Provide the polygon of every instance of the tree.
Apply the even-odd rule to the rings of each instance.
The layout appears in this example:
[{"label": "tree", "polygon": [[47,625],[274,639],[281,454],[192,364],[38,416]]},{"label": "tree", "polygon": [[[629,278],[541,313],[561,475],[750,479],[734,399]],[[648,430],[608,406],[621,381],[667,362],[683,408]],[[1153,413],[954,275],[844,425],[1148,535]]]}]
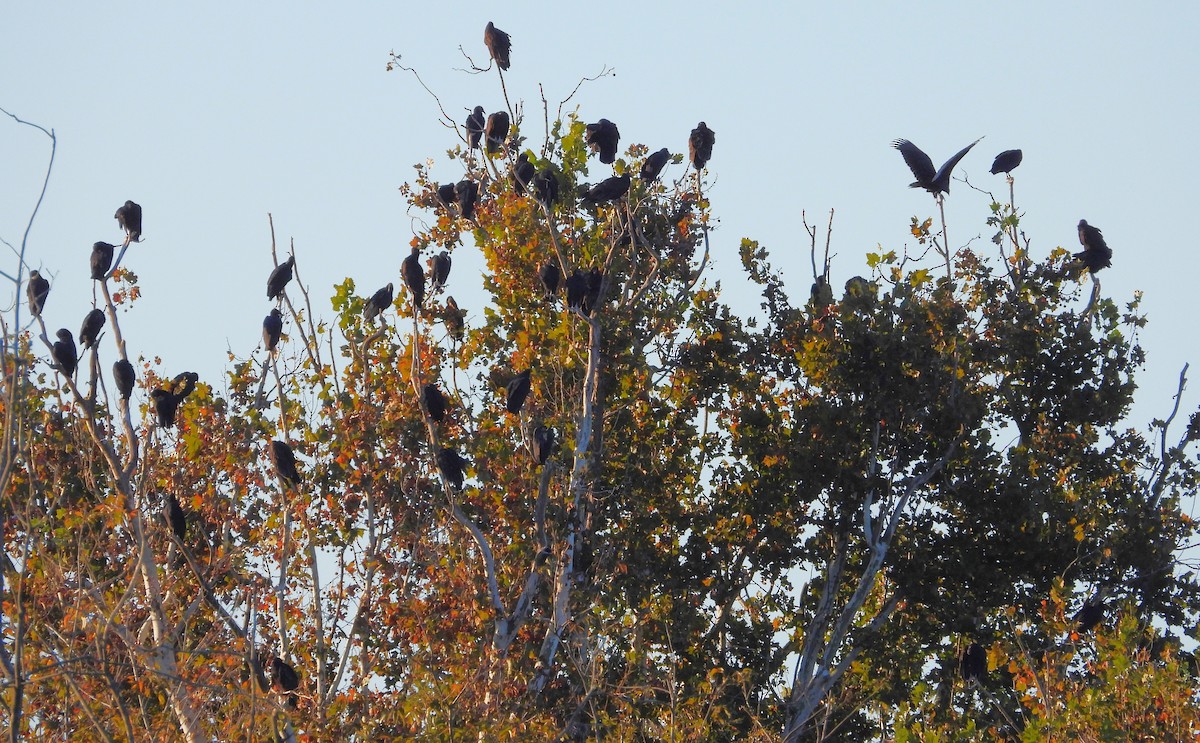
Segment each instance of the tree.
[{"label": "tree", "polygon": [[[1021,659],[1054,654],[1063,622],[1023,626],[1018,657],[1012,619],[1102,595],[1127,607],[1122,623],[1143,632],[1153,621],[1178,637],[1200,607],[1194,581],[1176,570],[1178,553],[1196,529],[1179,504],[1196,493],[1196,415],[1181,438],[1167,438],[1178,410],[1157,425],[1158,441],[1124,428],[1139,365],[1137,298],[1122,311],[1095,291],[1083,314],[1065,250],[1033,261],[1011,204],[992,204],[1001,259],[951,245],[914,218],[913,239],[935,248],[932,260],[880,249],[839,293],[817,229],[805,221],[815,280],[806,302],[795,302],[760,244],[741,242],[743,269],[764,295],[761,317],[737,317],[706,274],[713,228],[704,172],[667,167],[665,182],[633,178],[618,198],[582,198],[586,183],[639,172],[650,148],[634,143],[605,167],[589,154],[586,122],[561,106],[538,143],[517,104],[506,140],[476,151],[459,122],[444,116],[463,140],[402,190],[427,219],[410,241],[421,261],[467,249],[483,253],[490,302],[482,317],[464,317],[445,290],[425,290],[412,266],[390,306],[347,279],[333,287],[333,321],[316,320],[301,254],[280,255],[271,223],[272,256],[294,276],[278,293],[286,324],[278,346],[233,357],[223,391],[139,359],[137,396],[178,402],[174,430],[107,389],[107,360],[128,360],[117,310],[136,302],[138,278],[125,266],[97,283],[111,340],[89,350],[74,381],[47,370],[48,336],[10,324],[4,400],[10,457],[4,488],[5,707],[11,739],[51,737],[87,724],[87,737],[265,738],[588,739],[802,740],[901,735],[916,723],[1006,735],[1053,728],[1051,716],[1022,716]],[[1004,686],[990,677],[967,703],[955,678],[959,649],[974,641],[1015,660]],[[1174,663],[1153,690],[1183,716],[1195,687]],[[576,289],[571,302],[538,279],[548,262]],[[529,397],[506,406],[506,388],[529,369]],[[428,384],[447,397],[445,414],[434,420]],[[67,313],[73,299],[53,296],[46,313]],[[510,177],[524,162],[534,165],[535,179]],[[561,448],[540,462],[551,430]],[[452,188],[434,182],[456,167]]]}]

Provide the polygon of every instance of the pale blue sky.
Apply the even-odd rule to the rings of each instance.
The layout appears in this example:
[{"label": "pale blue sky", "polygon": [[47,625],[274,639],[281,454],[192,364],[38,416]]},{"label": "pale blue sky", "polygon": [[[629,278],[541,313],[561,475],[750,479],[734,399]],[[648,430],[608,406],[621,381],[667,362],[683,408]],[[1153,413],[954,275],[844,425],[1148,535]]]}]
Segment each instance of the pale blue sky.
[{"label": "pale blue sky", "polygon": [[[940,161],[981,135],[987,135],[955,171],[1000,195],[1005,180],[986,171],[1002,149],[1023,148],[1015,192],[1038,258],[1059,244],[1075,249],[1078,219],[1100,226],[1114,251],[1113,267],[1102,274],[1104,293],[1122,302],[1144,289],[1151,372],[1141,378],[1139,420],[1166,413],[1181,364],[1199,360],[1191,294],[1200,263],[1189,225],[1196,192],[1200,5],[1175,2],[1154,13],[1117,3],[863,3],[808,7],[778,3],[699,11],[681,3],[610,3],[605,13],[566,12],[568,5],[514,4],[476,11],[460,5],[376,3],[335,10],[304,3],[177,4],[155,3],[80,4],[13,2],[0,9],[0,107],[57,131],[60,146],[53,180],[31,238],[29,260],[53,276],[46,322],[76,331],[91,302],[87,259],[94,240],[120,241],[112,211],[129,197],[145,209],[145,242],[132,248],[125,263],[139,274],[145,296],[123,322],[132,355],[162,355],[168,373],[192,368],[222,388],[227,348],[245,357],[259,341],[270,262],[266,213],[272,211],[282,248],[294,236],[301,272],[325,318],[332,284],[349,274],[364,295],[397,277],[418,212],[409,214],[396,188],[413,175],[412,164],[434,156],[439,181],[459,176],[443,154],[457,139],[438,123],[435,104],[410,75],[383,70],[391,49],[416,66],[458,121],[477,103],[492,111],[503,106],[495,75],[465,75],[459,45],[483,62],[482,29],[489,19],[513,36],[509,96],[527,101],[527,133],[539,137],[539,82],[553,107],[581,78],[609,65],[616,75],[587,85],[575,99],[585,120],[607,117],[619,125],[623,141],[684,150],[688,131],[703,118],[716,133],[710,191],[721,228],[714,234],[715,270],[731,303],[751,309],[759,302],[739,279],[738,242],[745,235],[763,241],[800,298],[812,281],[799,210],[822,224],[834,207],[834,285],[866,270],[862,256],[877,244],[902,249],[911,217],[937,214],[927,193],[906,188],[912,177],[890,141],[905,136]],[[0,118],[0,237],[18,242],[44,170],[47,142],[33,131]],[[951,238],[988,248],[987,199],[956,182],[946,204]],[[471,248],[456,251],[450,291],[475,314],[480,308],[478,261]]]}]

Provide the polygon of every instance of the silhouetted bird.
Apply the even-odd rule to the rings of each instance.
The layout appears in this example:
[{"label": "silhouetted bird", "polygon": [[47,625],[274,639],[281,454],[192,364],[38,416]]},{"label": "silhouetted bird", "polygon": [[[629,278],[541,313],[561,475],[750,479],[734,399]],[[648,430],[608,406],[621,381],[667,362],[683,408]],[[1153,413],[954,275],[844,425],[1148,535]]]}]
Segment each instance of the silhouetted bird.
[{"label": "silhouetted bird", "polygon": [[264,318],[262,325],[262,336],[264,346],[269,353],[275,353],[281,338],[283,325],[282,314],[278,308],[273,308],[269,314]]},{"label": "silhouetted bird", "polygon": [[615,201],[623,197],[628,191],[630,184],[630,177],[627,173],[622,175],[610,177],[590,188],[583,196],[583,201],[599,204]]},{"label": "silhouetted bird", "polygon": [[487,153],[493,154],[501,150],[508,135],[510,124],[509,114],[505,111],[497,111],[488,117],[484,132],[486,139]]},{"label": "silhouetted bird", "polygon": [[986,650],[977,643],[971,643],[963,652],[960,659],[960,674],[964,680],[969,681],[975,679],[981,682],[986,678],[988,665]]},{"label": "silhouetted bird", "polygon": [[190,395],[195,388],[198,381],[198,374],[191,372],[184,372],[175,376],[171,385],[171,392],[181,401]]},{"label": "silhouetted bird", "polygon": [[648,156],[642,166],[640,173],[640,177],[643,181],[652,182],[658,179],[662,171],[670,160],[671,154],[667,148],[663,148]]},{"label": "silhouetted bird", "polygon": [[40,317],[49,292],[50,286],[48,280],[41,276],[39,270],[31,270],[27,287],[27,296],[31,314],[36,317]]},{"label": "silhouetted bird", "polygon": [[557,292],[561,279],[561,272],[558,265],[555,261],[549,260],[539,269],[538,276],[545,290],[545,296],[548,298],[553,297]]},{"label": "silhouetted bird", "polygon": [[529,160],[527,153],[522,152],[518,157],[516,162],[513,167],[512,180],[515,192],[523,195],[535,176],[536,172],[535,166]]},{"label": "silhouetted bird", "polygon": [[1008,174],[1022,162],[1022,151],[1018,149],[1004,151],[997,155],[990,170],[991,174],[997,174],[1003,172]]},{"label": "silhouetted bird", "polygon": [[1090,598],[1073,617],[1073,621],[1078,623],[1078,632],[1083,633],[1088,632],[1095,628],[1102,620],[1105,606],[1103,600],[1099,594]]},{"label": "silhouetted bird", "polygon": [[293,488],[299,486],[301,479],[296,467],[296,462],[293,450],[287,443],[279,440],[272,440],[270,450],[270,458],[277,475],[288,485]]},{"label": "silhouetted bird", "polygon": [[80,344],[84,350],[96,345],[99,334],[105,323],[105,313],[96,307],[86,314],[79,334]]},{"label": "silhouetted bird", "polygon": [[956,165],[982,137],[958,152],[935,171],[931,158],[907,139],[897,139],[891,145],[900,151],[906,163],[916,179],[909,187],[914,188],[924,188],[936,197],[941,193],[949,193],[951,174]]},{"label": "silhouetted bird", "polygon": [[824,275],[817,277],[817,278],[810,288],[810,303],[815,307],[826,307],[834,302],[833,297],[832,288]]},{"label": "silhouetted bird", "polygon": [[552,168],[547,165],[534,177],[532,185],[537,200],[549,208],[559,200],[559,182]]},{"label": "silhouetted bird", "polygon": [[384,312],[391,307],[394,301],[394,285],[389,283],[374,293],[367,301],[364,305],[363,311],[365,320],[371,323]]},{"label": "silhouetted bird", "polygon": [[112,264],[115,246],[102,241],[94,242],[90,259],[91,278],[94,280],[103,280],[106,276]]},{"label": "silhouetted bird", "polygon": [[158,424],[161,428],[170,428],[175,426],[177,409],[181,399],[167,389],[157,388],[151,392]]},{"label": "silhouetted bird", "polygon": [[174,494],[168,494],[167,499],[167,511],[168,521],[174,535],[182,542],[186,534],[186,516],[178,500]]},{"label": "silhouetted bird", "polygon": [[1079,242],[1085,249],[1073,256],[1080,260],[1089,271],[1094,274],[1103,268],[1111,266],[1112,251],[1107,245],[1100,229],[1090,225],[1084,220],[1080,220],[1078,226]]},{"label": "silhouetted bird", "polygon": [[297,705],[297,700],[294,692],[299,686],[299,677],[296,671],[292,666],[277,656],[272,659],[270,676],[271,686],[276,692],[286,694],[288,705],[294,709]]},{"label": "silhouetted bird", "polygon": [[434,294],[444,289],[451,269],[452,261],[447,251],[442,251],[433,257],[431,269],[431,289]]},{"label": "silhouetted bird", "polygon": [[478,149],[483,135],[486,122],[485,117],[485,112],[483,106],[476,106],[473,112],[468,115],[465,124],[467,135],[467,142],[470,149]]},{"label": "silhouetted bird", "polygon": [[127,200],[124,205],[118,208],[114,215],[118,222],[120,227],[125,230],[130,241],[135,242],[139,241],[142,231],[142,207],[131,200]]},{"label": "silhouetted bird", "polygon": [[571,276],[567,278],[565,285],[567,304],[570,309],[581,309],[585,300],[588,289],[588,282],[586,277],[576,268]]},{"label": "silhouetted bird", "polygon": [[441,423],[444,418],[446,410],[446,400],[444,396],[435,384],[430,383],[423,386],[423,399],[430,418],[435,422]]},{"label": "silhouetted bird", "polygon": [[71,332],[65,328],[57,331],[56,335],[58,339],[52,345],[52,356],[57,364],[60,371],[67,377],[73,377],[77,368],[78,357],[75,343]]},{"label": "silhouetted bird", "polygon": [[585,315],[590,315],[593,310],[599,305],[601,291],[603,280],[603,274],[598,267],[592,267],[587,275],[587,289],[581,309]]},{"label": "silhouetted bird", "polygon": [[586,125],[585,141],[593,151],[598,151],[601,163],[612,164],[615,160],[620,135],[617,126],[607,118],[601,118],[598,122]]},{"label": "silhouetted bird", "polygon": [[464,318],[466,313],[460,310],[455,300],[452,296],[448,296],[446,299],[443,321],[449,333],[453,339],[461,343],[465,333]]},{"label": "silhouetted bird", "polygon": [[479,192],[478,184],[470,180],[462,180],[456,184],[455,189],[457,202],[461,216],[466,219],[470,220],[474,218]]},{"label": "silhouetted bird", "polygon": [[136,381],[135,373],[132,364],[126,359],[120,359],[113,364],[113,372],[120,398],[125,400],[129,399]]},{"label": "silhouetted bird", "polygon": [[464,467],[467,463],[454,448],[442,448],[437,457],[437,463],[439,470],[448,483],[456,490],[461,490],[464,482]]},{"label": "silhouetted bird", "polygon": [[702,170],[711,158],[713,145],[715,144],[715,133],[707,127],[706,123],[702,121],[691,132],[689,138],[689,158],[696,170]]},{"label": "silhouetted bird", "polygon": [[533,440],[533,454],[535,461],[539,466],[545,464],[548,459],[557,449],[556,434],[553,428],[549,428],[543,425],[539,425],[534,429]]},{"label": "silhouetted bird", "polygon": [[491,56],[502,70],[509,71],[510,63],[511,38],[507,33],[497,28],[489,21],[485,29],[484,42]]},{"label": "silhouetted bird", "polygon": [[506,388],[506,408],[509,413],[518,414],[523,406],[529,394],[531,387],[531,369],[527,369],[516,377],[509,381]]},{"label": "silhouetted bird", "polygon": [[401,275],[411,295],[415,314],[417,308],[422,307],[426,286],[426,279],[424,270],[419,259],[419,247],[413,246],[409,256],[402,261]]},{"label": "silhouetted bird", "polygon": [[274,268],[269,277],[267,284],[267,298],[273,300],[278,299],[292,278],[295,261],[294,256],[289,256],[288,260]]},{"label": "silhouetted bird", "polygon": [[439,185],[436,191],[436,197],[440,205],[453,217],[456,215],[457,198],[456,187],[453,183]]}]

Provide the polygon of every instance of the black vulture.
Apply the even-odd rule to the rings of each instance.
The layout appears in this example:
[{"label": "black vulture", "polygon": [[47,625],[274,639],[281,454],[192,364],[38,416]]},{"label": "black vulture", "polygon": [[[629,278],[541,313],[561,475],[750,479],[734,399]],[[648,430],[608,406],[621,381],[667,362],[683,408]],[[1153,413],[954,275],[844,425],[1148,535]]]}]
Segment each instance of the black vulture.
[{"label": "black vulture", "polygon": [[1077,613],[1073,617],[1072,621],[1078,623],[1078,632],[1083,633],[1088,632],[1095,628],[1102,620],[1105,606],[1102,596],[1098,593],[1087,600]]},{"label": "black vulture", "polygon": [[527,369],[509,382],[506,387],[506,408],[509,413],[518,414],[530,393],[531,385],[531,369]]},{"label": "black vulture", "polygon": [[552,168],[548,166],[540,171],[534,178],[532,184],[536,199],[547,207],[551,207],[559,199],[559,182]]},{"label": "black vulture", "polygon": [[277,656],[272,659],[270,676],[271,686],[276,692],[286,694],[289,706],[293,708],[297,707],[297,700],[294,692],[299,686],[299,676],[294,668]]},{"label": "black vulture", "polygon": [[190,395],[194,389],[198,380],[198,374],[191,372],[184,372],[175,376],[171,385],[170,391],[181,401]]},{"label": "black vulture", "polygon": [[287,443],[279,440],[272,440],[269,453],[271,461],[277,474],[284,484],[294,488],[299,486],[301,478],[297,470],[295,457],[292,449]]},{"label": "black vulture", "polygon": [[470,220],[474,218],[475,210],[479,192],[478,184],[469,179],[460,181],[455,185],[456,201],[458,205],[461,216],[466,219]]},{"label": "black vulture", "polygon": [[1093,274],[1106,267],[1111,266],[1112,251],[1107,245],[1100,229],[1090,225],[1086,221],[1081,219],[1078,225],[1079,242],[1085,249],[1073,256],[1083,262],[1084,266]]},{"label": "black vulture", "polygon": [[40,317],[49,292],[50,286],[48,280],[41,276],[39,270],[31,270],[27,287],[27,294],[30,311],[34,317]]},{"label": "black vulture", "polygon": [[627,173],[622,175],[610,177],[590,188],[583,196],[583,200],[595,204],[615,201],[623,197],[628,191],[630,184],[630,177]]},{"label": "black vulture", "polygon": [[483,134],[485,125],[485,112],[483,106],[476,106],[471,114],[469,114],[466,120],[465,126],[467,134],[467,141],[469,149],[478,149]]},{"label": "black vulture", "polygon": [[832,304],[834,300],[831,286],[826,277],[823,275],[817,278],[810,288],[810,303],[817,308],[826,307]]},{"label": "black vulture", "polygon": [[444,396],[435,384],[430,383],[423,386],[423,399],[430,418],[435,422],[439,423],[443,421],[445,415],[447,404]]},{"label": "black vulture", "polygon": [[85,350],[96,345],[99,334],[105,323],[105,313],[98,308],[94,308],[88,312],[82,324],[79,336],[81,346]]},{"label": "black vulture", "polygon": [[707,127],[706,123],[702,121],[691,132],[689,138],[689,159],[697,170],[702,170],[711,158],[713,146],[715,142],[715,133]]},{"label": "black vulture", "polygon": [[906,138],[893,141],[892,146],[900,151],[906,163],[916,179],[909,187],[914,188],[924,188],[936,197],[941,193],[949,193],[951,174],[956,165],[981,138],[965,147],[954,155],[935,171],[931,158]]},{"label": "black vulture", "polygon": [[178,500],[174,494],[168,494],[167,501],[167,513],[169,524],[175,536],[182,542],[186,534],[186,516]]},{"label": "black vulture", "polygon": [[464,481],[464,466],[468,463],[458,453],[455,449],[446,447],[441,449],[437,456],[437,463],[439,470],[448,483],[456,490],[462,490]]},{"label": "black vulture", "polygon": [[488,117],[485,127],[486,148],[489,154],[493,154],[501,150],[508,135],[510,124],[509,114],[505,111],[497,111]]},{"label": "black vulture", "polygon": [[128,199],[123,205],[117,209],[114,215],[118,222],[120,227],[125,230],[131,243],[139,241],[142,233],[142,207]]},{"label": "black vulture", "polygon": [[463,340],[465,330],[464,321],[465,313],[460,310],[455,300],[452,296],[447,296],[445,306],[443,317],[443,321],[451,337],[460,342]]},{"label": "black vulture", "polygon": [[440,205],[449,213],[451,217],[455,217],[455,208],[457,205],[457,197],[455,184],[449,183],[438,186],[436,193],[436,197]]},{"label": "black vulture", "polygon": [[66,377],[73,377],[77,368],[78,359],[76,347],[73,337],[69,330],[64,328],[57,331],[56,335],[58,339],[52,345],[52,355],[60,370]]},{"label": "black vulture", "polygon": [[990,174],[997,174],[1002,172],[1008,174],[1022,162],[1022,151],[1018,149],[1004,151],[997,155],[990,170]]},{"label": "black vulture", "polygon": [[959,664],[961,677],[968,682],[975,679],[981,682],[986,678],[988,668],[987,653],[985,649],[977,643],[972,643],[962,653]]},{"label": "black vulture", "polygon": [[535,429],[533,435],[533,454],[535,461],[539,466],[544,465],[550,456],[557,450],[556,435],[555,430],[539,424]]},{"label": "black vulture", "polygon": [[513,167],[512,180],[515,192],[519,194],[524,194],[527,188],[532,181],[536,173],[535,166],[529,160],[527,153],[523,152],[519,154],[516,162]]},{"label": "black vulture", "polygon": [[597,267],[592,267],[587,275],[587,289],[583,304],[581,309],[585,315],[590,315],[593,310],[599,305],[601,288],[603,283],[603,272]]},{"label": "black vulture", "polygon": [[485,29],[484,42],[490,54],[491,58],[495,60],[500,69],[507,71],[510,67],[510,60],[511,38],[507,33],[497,28],[489,21]]},{"label": "black vulture", "polygon": [[593,151],[599,152],[599,160],[605,164],[612,164],[615,160],[620,135],[617,126],[607,118],[601,118],[598,122],[586,125],[585,141]]},{"label": "black vulture", "polygon": [[285,287],[292,279],[293,269],[295,262],[294,256],[289,256],[288,260],[274,268],[269,277],[267,285],[267,295],[268,299],[274,300],[280,298]]},{"label": "black vulture", "polygon": [[262,336],[264,345],[268,353],[274,353],[278,346],[282,333],[283,324],[281,311],[277,308],[273,308],[269,314],[264,318],[262,325]]},{"label": "black vulture", "polygon": [[374,293],[367,301],[364,305],[364,318],[369,322],[373,323],[375,319],[392,306],[394,299],[394,285],[389,283]]},{"label": "black vulture", "polygon": [[413,245],[410,255],[402,261],[401,275],[412,297],[414,312],[423,304],[426,286],[426,279],[424,270],[419,259],[419,248]]},{"label": "black vulture", "polygon": [[115,246],[101,241],[96,241],[93,246],[90,260],[91,278],[94,280],[104,280],[112,264]]},{"label": "black vulture", "polygon": [[170,428],[175,426],[177,408],[181,399],[167,389],[157,388],[151,392],[158,424],[161,428]]},{"label": "black vulture", "polygon": [[558,265],[554,260],[547,261],[539,270],[538,276],[545,290],[545,296],[548,298],[553,297],[557,292],[561,279],[561,271]]},{"label": "black vulture", "polygon": [[121,359],[113,364],[113,372],[120,398],[125,400],[129,399],[136,381],[135,373],[132,364],[126,359]]},{"label": "black vulture", "polygon": [[588,289],[588,282],[586,277],[576,268],[571,276],[567,278],[565,285],[567,304],[570,309],[581,309],[585,300]]},{"label": "black vulture", "polygon": [[447,251],[442,251],[433,257],[431,268],[431,288],[434,293],[444,289],[446,283],[451,269],[452,261]]},{"label": "black vulture", "polygon": [[670,160],[671,154],[667,148],[663,148],[649,155],[643,164],[640,173],[640,177],[643,181],[652,182],[658,179],[662,171]]}]

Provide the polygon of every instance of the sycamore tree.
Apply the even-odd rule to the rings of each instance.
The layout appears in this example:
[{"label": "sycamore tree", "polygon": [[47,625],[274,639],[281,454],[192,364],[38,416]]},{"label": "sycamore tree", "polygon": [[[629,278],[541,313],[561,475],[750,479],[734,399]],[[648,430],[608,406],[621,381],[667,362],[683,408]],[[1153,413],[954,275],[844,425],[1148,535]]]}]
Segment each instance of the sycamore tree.
[{"label": "sycamore tree", "polygon": [[[443,95],[437,106],[454,140],[401,188],[420,226],[397,240],[389,286],[304,275],[304,254],[269,240],[276,265],[261,346],[233,353],[225,379],[198,379],[170,361],[131,357],[119,322],[140,295],[130,229],[113,264],[92,269],[104,332],[70,366],[51,337],[94,307],[51,292],[30,324],[24,242],[11,278],[19,300],[4,318],[3,600],[3,724],[11,739],[360,740],[806,740],[922,737],[1101,737],[1123,725],[1167,739],[1196,733],[1194,665],[1179,640],[1192,635],[1200,595],[1179,561],[1196,528],[1181,506],[1196,494],[1198,418],[1179,411],[1184,382],[1149,436],[1126,423],[1142,355],[1138,301],[1113,302],[1060,248],[1037,259],[1012,203],[972,194],[997,232],[991,249],[953,248],[928,219],[912,220],[916,256],[899,247],[867,255],[866,276],[836,277],[816,227],[802,222],[813,276],[784,276],[769,265],[766,247],[713,232],[703,126],[689,149],[686,123],[666,156],[562,105],[528,116],[499,71],[498,107],[459,118]],[[712,250],[736,252],[764,300],[757,317],[738,317],[706,270]],[[486,262],[486,310],[468,317],[454,300],[453,257],[478,250]],[[962,679],[959,657],[974,642],[986,652],[986,669]],[[323,320],[312,304],[332,284],[333,317]],[[1089,601],[1101,615],[1085,632],[1074,613]],[[488,51],[509,61],[491,27]]]}]

